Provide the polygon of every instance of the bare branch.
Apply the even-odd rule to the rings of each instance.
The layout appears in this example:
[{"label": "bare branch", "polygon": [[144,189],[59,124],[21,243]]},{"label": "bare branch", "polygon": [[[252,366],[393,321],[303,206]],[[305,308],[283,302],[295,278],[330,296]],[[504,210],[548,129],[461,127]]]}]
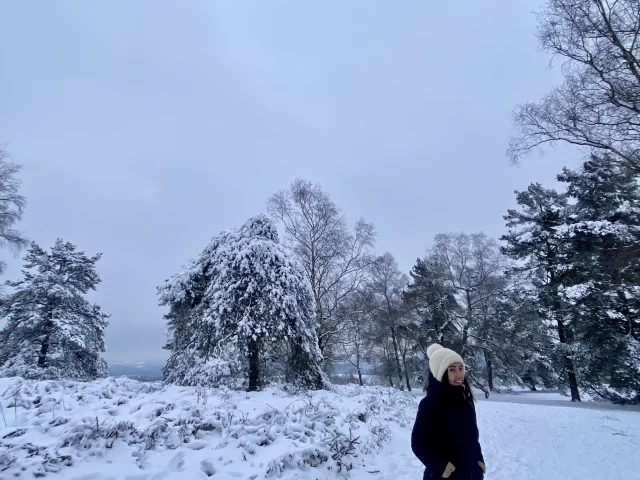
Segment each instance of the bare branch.
[{"label": "bare branch", "polygon": [[513,119],[518,133],[511,138],[507,152],[510,159],[517,163],[521,157],[548,144],[567,143],[591,150],[599,150],[612,154],[612,160],[625,163],[636,171],[640,171],[640,58],[638,46],[640,27],[640,7],[637,0],[618,0],[614,2],[599,0],[549,0],[545,9],[538,17],[540,24],[538,38],[542,47],[554,55],[565,59],[563,70],[565,78],[564,83],[553,90],[539,102],[522,104],[515,111]]}]

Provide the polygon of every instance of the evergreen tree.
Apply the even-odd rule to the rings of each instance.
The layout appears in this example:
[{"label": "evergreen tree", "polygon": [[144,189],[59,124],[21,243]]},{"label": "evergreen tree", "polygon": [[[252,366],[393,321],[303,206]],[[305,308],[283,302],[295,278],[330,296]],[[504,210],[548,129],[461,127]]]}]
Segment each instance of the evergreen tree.
[{"label": "evergreen tree", "polygon": [[574,329],[579,345],[581,383],[595,393],[611,399],[618,399],[627,396],[634,397],[640,390],[640,296],[637,289],[640,284],[640,192],[637,176],[626,166],[615,163],[605,155],[601,157],[593,156],[576,172],[565,168],[558,179],[568,184],[567,193],[573,202],[567,209],[566,224],[558,230],[567,246],[560,261],[564,272],[561,293],[567,302],[574,306]]},{"label": "evergreen tree", "polygon": [[540,316],[547,319],[556,329],[558,343],[557,354],[562,364],[563,376],[571,392],[572,401],[580,401],[580,396],[574,356],[576,341],[572,323],[573,316],[570,303],[566,302],[560,293],[564,277],[568,274],[561,267],[562,259],[568,248],[565,240],[557,230],[565,223],[565,214],[568,203],[567,196],[552,189],[545,189],[539,184],[531,184],[526,191],[515,193],[520,210],[510,209],[505,217],[508,233],[501,238],[506,244],[502,250],[504,254],[523,263],[515,270],[528,273],[536,292],[537,300]]},{"label": "evergreen tree", "polygon": [[535,390],[538,385],[549,389],[557,384],[553,361],[553,343],[544,320],[540,315],[535,292],[530,289],[519,279],[510,276],[502,279],[504,283],[502,296],[489,297],[477,326],[473,332],[476,347],[481,349],[484,357],[488,386],[490,390],[496,389],[496,382],[506,386],[515,384],[526,385]]},{"label": "evergreen tree", "polygon": [[0,346],[0,375],[39,379],[66,379],[86,381],[107,376],[107,364],[99,355],[105,351],[104,333],[109,315],[101,311],[100,307],[87,301],[84,297],[90,290],[94,290],[101,280],[95,266],[102,254],[89,257],[70,243],[57,239],[49,253],[32,242],[25,259],[22,280],[6,284],[16,290],[0,305],[0,315],[6,319],[7,323],[1,334],[2,342]]},{"label": "evergreen tree", "polygon": [[461,311],[455,296],[455,289],[450,285],[446,283],[446,278],[444,274],[436,263],[427,258],[423,259],[418,258],[410,273],[411,281],[403,294],[404,299],[417,316],[415,332],[415,338],[424,352],[424,358],[427,362],[426,349],[430,344],[436,342],[446,347],[451,346],[460,339],[452,338],[457,330],[455,326],[455,318]]},{"label": "evergreen tree", "polygon": [[245,375],[248,391],[258,390],[269,378],[274,377],[273,369],[278,369],[287,381],[309,388],[322,388],[327,381],[321,369],[321,357],[317,344],[314,320],[314,297],[302,266],[294,258],[289,250],[279,243],[277,230],[267,217],[261,215],[251,219],[238,229],[221,233],[186,270],[169,281],[160,290],[161,304],[171,306],[167,317],[173,337],[168,346],[173,354],[165,369],[165,378],[183,384],[205,383],[218,384],[223,376]]}]

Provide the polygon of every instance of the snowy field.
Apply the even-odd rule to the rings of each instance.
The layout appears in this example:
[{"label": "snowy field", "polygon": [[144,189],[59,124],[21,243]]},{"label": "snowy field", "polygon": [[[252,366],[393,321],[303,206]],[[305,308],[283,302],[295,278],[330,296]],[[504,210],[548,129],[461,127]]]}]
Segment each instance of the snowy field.
[{"label": "snowy field", "polygon": [[[258,394],[168,386],[111,378],[95,383],[49,382],[29,382],[0,378],[0,479],[37,478],[80,480],[124,479],[129,480],[214,479],[304,478],[317,479],[331,478],[421,480],[423,468],[411,453],[409,437],[419,397],[382,387],[339,386],[335,390],[300,394],[273,387]],[[640,411],[572,408],[544,404],[545,396],[541,404],[511,403],[520,399],[478,402],[480,435],[488,468],[487,479],[525,480],[637,478],[640,462],[637,447],[640,442]]]}]

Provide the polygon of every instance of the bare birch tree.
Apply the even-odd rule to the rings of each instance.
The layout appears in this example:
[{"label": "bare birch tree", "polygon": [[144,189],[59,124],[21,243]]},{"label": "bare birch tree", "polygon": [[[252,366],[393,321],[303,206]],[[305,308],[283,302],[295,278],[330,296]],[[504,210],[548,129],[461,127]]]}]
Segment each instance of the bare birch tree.
[{"label": "bare birch tree", "polygon": [[376,258],[371,267],[371,281],[368,288],[376,296],[376,319],[380,326],[379,331],[385,333],[390,342],[390,352],[393,360],[400,389],[404,391],[405,379],[403,372],[400,338],[408,316],[408,308],[403,299],[402,293],[408,282],[408,277],[400,272],[395,258],[388,252]]},{"label": "bare birch tree", "polygon": [[462,308],[462,313],[458,317],[458,323],[461,333],[461,356],[468,346],[470,331],[481,316],[483,306],[488,299],[502,293],[499,282],[494,280],[503,274],[505,269],[504,259],[499,252],[497,242],[482,233],[471,234],[459,233],[447,233],[435,235],[434,244],[429,254],[431,261],[440,265],[447,281],[457,293],[458,300]]},{"label": "bare birch tree", "polygon": [[[14,224],[22,219],[24,209],[27,203],[25,197],[19,194],[21,182],[17,177],[23,166],[13,163],[10,159],[9,155],[4,148],[4,145],[0,144],[0,246],[9,248],[16,254],[29,244],[26,238],[20,231],[13,228]],[[0,274],[6,266],[5,262],[0,261]]]},{"label": "bare birch tree", "polygon": [[348,296],[357,290],[364,278],[371,258],[369,251],[375,240],[374,226],[359,218],[351,232],[345,217],[337,206],[318,184],[313,184],[305,179],[296,179],[288,190],[283,190],[275,194],[268,200],[267,207],[269,214],[283,225],[287,241],[297,254],[305,269],[312,286],[316,302],[316,318],[319,347],[325,359],[331,359],[346,328],[345,317],[337,314],[337,309]]},{"label": "bare birch tree", "polygon": [[373,349],[374,337],[373,331],[375,311],[376,307],[374,294],[370,291],[365,289],[358,289],[340,308],[340,314],[344,316],[346,324],[345,332],[341,346],[342,357],[356,369],[359,384],[364,386],[363,374],[362,369],[365,359],[370,356]]}]

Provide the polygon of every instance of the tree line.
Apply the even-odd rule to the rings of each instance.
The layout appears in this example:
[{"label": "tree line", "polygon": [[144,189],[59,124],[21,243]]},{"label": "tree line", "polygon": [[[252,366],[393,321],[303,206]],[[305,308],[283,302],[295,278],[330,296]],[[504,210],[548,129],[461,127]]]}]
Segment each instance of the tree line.
[{"label": "tree line", "polygon": [[[165,369],[165,380],[188,385],[226,383],[256,391],[269,381],[283,381],[307,388],[323,388],[335,363],[352,362],[360,383],[364,383],[363,366],[374,363],[389,385],[408,390],[425,383],[426,347],[434,341],[457,349],[467,358],[471,382],[486,393],[518,385],[533,388],[565,388],[576,402],[583,393],[618,402],[637,401],[640,390],[639,249],[640,63],[638,53],[640,14],[636,0],[549,0],[539,15],[538,37],[542,47],[564,60],[564,82],[538,102],[518,106],[513,117],[516,130],[507,152],[515,163],[532,150],[561,141],[583,149],[586,157],[578,169],[563,169],[557,178],[563,188],[553,189],[536,183],[516,193],[517,207],[505,212],[505,234],[497,240],[482,233],[440,233],[407,274],[401,271],[391,252],[375,253],[375,226],[361,218],[352,225],[322,187],[302,178],[267,200],[266,211],[237,228],[217,234],[194,260],[158,288],[160,304],[166,307],[170,358]],[[70,243],[58,240],[48,253],[32,242],[26,255],[22,281],[8,283],[15,291],[1,300],[0,315],[7,323],[0,333],[0,375],[89,379],[106,374],[106,364],[100,358],[108,315],[83,297],[101,281],[95,267],[100,255],[89,257]],[[28,242],[13,226],[21,217],[27,201],[18,193],[17,167],[0,148],[0,242],[19,252]]]}]

